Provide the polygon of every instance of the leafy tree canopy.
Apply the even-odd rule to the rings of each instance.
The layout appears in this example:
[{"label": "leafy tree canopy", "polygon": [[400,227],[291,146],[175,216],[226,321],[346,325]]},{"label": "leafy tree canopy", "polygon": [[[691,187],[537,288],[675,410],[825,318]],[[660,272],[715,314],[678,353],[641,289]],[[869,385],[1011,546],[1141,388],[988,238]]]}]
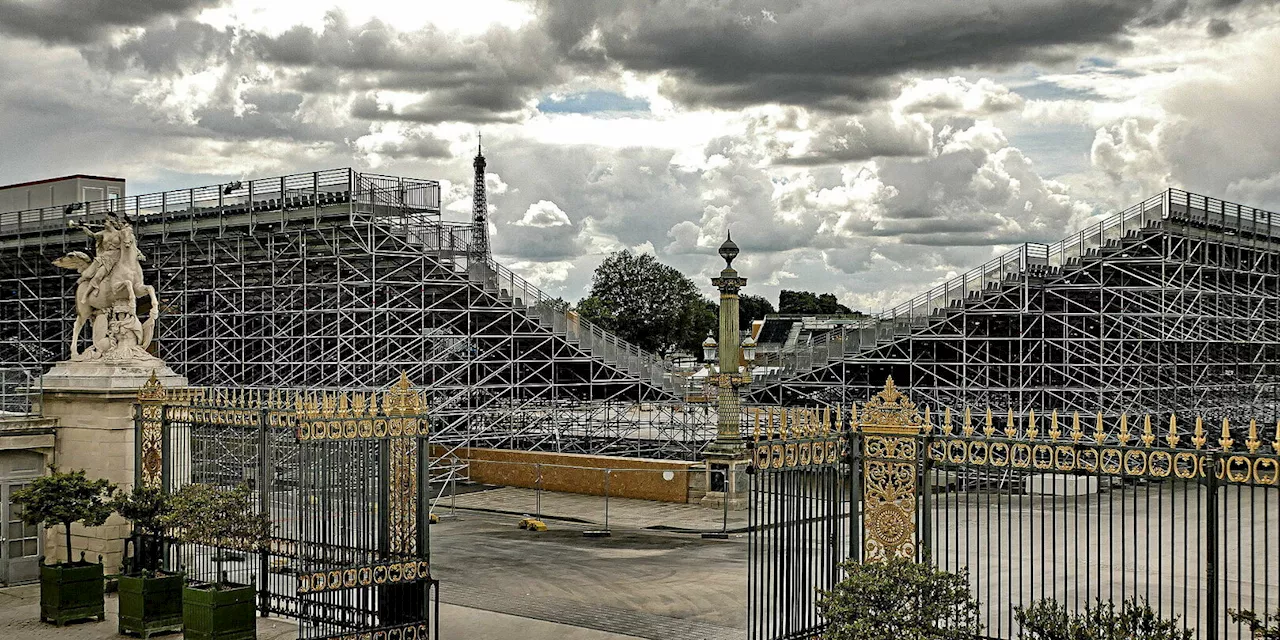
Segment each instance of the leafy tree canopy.
[{"label": "leafy tree canopy", "polygon": [[967,640],[981,634],[978,605],[969,590],[969,580],[965,571],[955,574],[938,570],[928,564],[895,557],[887,561],[863,563],[847,561],[841,565],[847,576],[831,590],[821,592],[818,603],[819,611],[828,624],[821,637],[825,640]]},{"label": "leafy tree canopy", "polygon": [[709,302],[702,297],[693,281],[672,267],[661,263],[651,254],[638,254],[623,250],[609,255],[594,272],[590,295],[578,303],[577,312],[582,318],[599,325],[642,348],[665,356],[680,348],[696,353],[703,339],[716,324],[716,317]]},{"label": "leafy tree canopy", "polygon": [[112,505],[113,509],[126,519],[130,521],[139,532],[148,535],[161,535],[164,528],[163,519],[173,510],[168,495],[158,488],[136,485],[131,492],[118,495]]},{"label": "leafy tree canopy", "polygon": [[852,310],[839,302],[833,294],[825,293],[820,295],[805,291],[781,290],[779,297],[779,313],[783,314],[804,315],[821,315],[854,314]]},{"label": "leafy tree canopy", "polygon": [[[257,512],[249,486],[243,483],[232,489],[205,484],[187,484],[172,495],[172,511],[161,520],[181,541],[250,552],[262,550],[270,539],[272,524],[268,515]],[[221,566],[225,554],[220,552],[214,557],[220,582],[223,575]]]},{"label": "leafy tree canopy", "polygon": [[774,306],[768,299],[762,296],[747,294],[742,294],[739,298],[739,318],[740,328],[747,329],[752,321],[764,319],[765,315],[776,313]]},{"label": "leafy tree canopy", "polygon": [[73,562],[70,528],[72,523],[79,522],[90,527],[103,525],[113,510],[112,500],[117,487],[104,479],[89,480],[83,470],[60,472],[50,466],[51,474],[33,480],[28,487],[12,493],[11,501],[22,508],[21,517],[26,524],[38,524],[49,527],[60,524],[65,527],[68,563]]}]

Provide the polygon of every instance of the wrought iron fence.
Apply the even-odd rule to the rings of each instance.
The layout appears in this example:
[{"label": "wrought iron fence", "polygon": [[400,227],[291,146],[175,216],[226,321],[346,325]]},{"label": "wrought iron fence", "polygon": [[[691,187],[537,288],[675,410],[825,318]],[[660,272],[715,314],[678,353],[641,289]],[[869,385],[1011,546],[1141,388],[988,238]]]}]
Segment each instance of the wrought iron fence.
[{"label": "wrought iron fence", "polygon": [[751,442],[753,486],[749,592],[749,638],[809,638],[824,627],[816,608],[817,593],[839,582],[838,564],[846,558],[868,563],[896,555],[927,561],[950,571],[967,570],[989,637],[1017,638],[1015,609],[1047,597],[1077,610],[1095,602],[1140,598],[1203,638],[1249,638],[1247,628],[1229,623],[1228,610],[1272,611],[1280,607],[1280,435],[1271,440],[1256,423],[1235,431],[1225,421],[1211,429],[1197,418],[1187,430],[1174,416],[1161,425],[1147,417],[1131,425],[1124,415],[1109,429],[1100,417],[1013,415],[1000,419],[922,413],[888,381],[885,391],[850,415],[847,428],[841,410],[773,409],[756,411],[756,432]]},{"label": "wrought iron fence", "polygon": [[382,394],[330,392],[266,392],[247,390],[165,390],[153,381],[140,390],[136,424],[136,482],[170,491],[192,482],[228,487],[247,483],[254,491],[257,508],[271,519],[274,533],[266,551],[169,541],[164,553],[166,569],[184,572],[189,580],[215,581],[219,559],[227,581],[257,586],[259,611],[298,619],[300,639],[373,637],[425,639],[438,636],[438,581],[432,579],[429,566],[427,429],[429,424],[421,393],[403,379]]}]

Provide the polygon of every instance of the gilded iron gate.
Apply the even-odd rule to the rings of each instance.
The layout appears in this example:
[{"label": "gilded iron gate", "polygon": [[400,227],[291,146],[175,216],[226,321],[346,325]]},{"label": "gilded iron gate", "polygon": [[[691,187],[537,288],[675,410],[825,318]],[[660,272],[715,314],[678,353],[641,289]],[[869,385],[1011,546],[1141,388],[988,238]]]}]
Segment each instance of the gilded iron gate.
[{"label": "gilded iron gate", "polygon": [[273,537],[267,550],[259,552],[170,542],[165,545],[165,565],[171,570],[185,572],[189,580],[216,580],[214,556],[221,555],[227,580],[258,587],[260,613],[288,616],[298,621],[300,639],[406,640],[438,637],[438,581],[431,578],[428,536],[428,414],[422,395],[404,376],[382,393],[185,389],[167,390],[151,382],[140,391],[137,423],[137,481],[170,491],[190,482],[228,487],[246,483],[255,490],[257,507],[273,521]]},{"label": "gilded iron gate", "polygon": [[1016,638],[1015,608],[1049,597],[1075,610],[1099,600],[1144,599],[1164,617],[1173,617],[1203,638],[1249,638],[1248,629],[1229,620],[1228,610],[1277,611],[1280,598],[1280,435],[1255,423],[1234,430],[1225,420],[1211,429],[1202,417],[1180,422],[1176,416],[1112,417],[1003,412],[920,411],[888,380],[883,391],[859,408],[757,408],[752,443],[752,499],[749,569],[749,638],[814,638],[824,628],[816,606],[818,593],[841,579],[837,564],[843,560],[874,561],[895,555],[930,562],[950,571],[967,570],[988,637]]}]

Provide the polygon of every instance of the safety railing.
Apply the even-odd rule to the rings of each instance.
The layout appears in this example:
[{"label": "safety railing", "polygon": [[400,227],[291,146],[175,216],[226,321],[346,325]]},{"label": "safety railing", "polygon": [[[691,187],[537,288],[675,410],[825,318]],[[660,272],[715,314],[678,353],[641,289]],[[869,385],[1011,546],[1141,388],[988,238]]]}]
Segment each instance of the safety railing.
[{"label": "safety railing", "polygon": [[38,397],[41,392],[41,370],[36,368],[8,367],[0,369],[0,417],[27,416],[40,416],[39,406],[31,401],[32,396]]},{"label": "safety railing", "polygon": [[377,197],[379,193],[389,197],[397,209],[419,210],[438,212],[440,207],[439,182],[361,173],[345,168],[264,178],[111,199],[0,213],[0,237],[66,230],[71,221],[97,221],[112,213],[123,214],[140,221],[173,220],[211,213],[217,214],[320,205],[333,201],[339,195],[356,199]]}]

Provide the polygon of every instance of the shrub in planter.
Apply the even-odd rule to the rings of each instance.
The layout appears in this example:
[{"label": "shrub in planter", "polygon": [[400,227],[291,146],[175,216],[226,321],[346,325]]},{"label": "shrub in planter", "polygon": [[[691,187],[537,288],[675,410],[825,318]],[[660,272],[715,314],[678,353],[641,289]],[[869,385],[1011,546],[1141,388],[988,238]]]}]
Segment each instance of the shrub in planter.
[{"label": "shrub in planter", "polygon": [[41,564],[41,620],[61,626],[67,622],[90,618],[105,619],[103,595],[104,577],[102,564],[85,562],[83,550],[78,561],[73,561],[70,526],[77,521],[87,526],[101,526],[112,512],[111,501],[116,488],[106,480],[89,480],[84,471],[60,472],[51,467],[51,474],[33,480],[29,486],[12,494],[11,502],[22,507],[22,519],[28,524],[40,524],[47,528],[63,525],[66,537],[67,557],[65,562],[54,564]]},{"label": "shrub in planter", "polygon": [[227,582],[222,567],[227,548],[247,552],[262,551],[269,539],[272,525],[267,515],[257,513],[247,484],[231,489],[202,484],[191,484],[183,487],[172,496],[172,511],[161,519],[178,538],[184,542],[213,547],[217,579],[210,583],[189,584],[183,590],[183,634],[189,640],[242,640],[256,637],[255,586]]},{"label": "shrub in planter", "polygon": [[1145,600],[1126,599],[1118,610],[1113,602],[1098,602],[1080,612],[1069,612],[1066,607],[1051,599],[1044,599],[1024,608],[1015,608],[1015,618],[1021,628],[1019,637],[1024,640],[1194,640],[1194,632],[1181,626],[1177,616],[1167,620],[1163,618],[1149,606]]},{"label": "shrub in planter", "polygon": [[1257,640],[1280,640],[1280,608],[1275,613],[1270,615],[1264,613],[1260,616],[1255,612],[1250,610],[1236,611],[1228,608],[1228,613],[1234,621],[1247,627],[1252,637]]},{"label": "shrub in planter", "polygon": [[162,521],[171,511],[168,495],[159,489],[138,486],[130,493],[119,496],[113,504],[116,511],[133,524],[133,535],[130,540],[133,553],[126,561],[125,569],[119,580],[119,605],[118,630],[121,634],[132,633],[148,639],[153,634],[182,630],[182,597],[183,577],[179,574],[161,572],[164,526]]},{"label": "shrub in planter", "polygon": [[887,561],[866,563],[847,561],[841,565],[847,576],[831,590],[820,592],[818,607],[827,625],[822,634],[823,640],[958,640],[976,637],[983,630],[978,618],[978,604],[970,593],[967,572],[955,574],[939,570],[928,564],[896,558]]}]

